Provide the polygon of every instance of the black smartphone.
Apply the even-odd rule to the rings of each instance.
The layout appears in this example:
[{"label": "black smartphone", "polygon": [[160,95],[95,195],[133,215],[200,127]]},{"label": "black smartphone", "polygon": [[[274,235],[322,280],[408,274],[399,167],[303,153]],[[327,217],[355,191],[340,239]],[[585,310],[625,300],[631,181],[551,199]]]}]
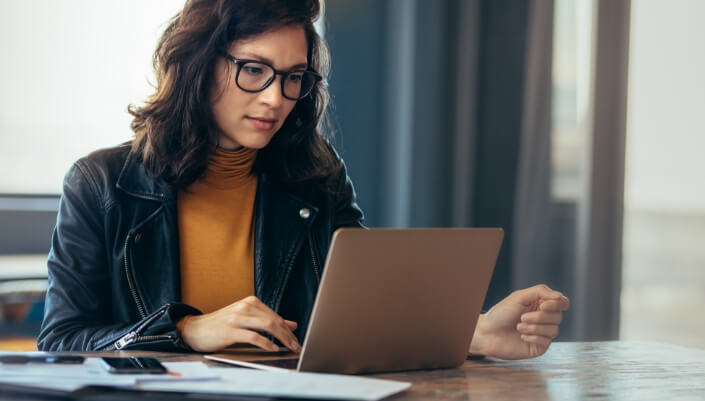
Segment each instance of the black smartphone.
[{"label": "black smartphone", "polygon": [[101,361],[103,365],[110,373],[123,374],[163,374],[167,373],[167,369],[155,358],[143,357],[102,357]]},{"label": "black smartphone", "polygon": [[58,364],[82,364],[85,358],[81,356],[65,355],[58,355],[44,354],[36,355],[14,354],[9,354],[7,355],[0,355],[0,363],[7,364],[22,364],[35,363]]}]

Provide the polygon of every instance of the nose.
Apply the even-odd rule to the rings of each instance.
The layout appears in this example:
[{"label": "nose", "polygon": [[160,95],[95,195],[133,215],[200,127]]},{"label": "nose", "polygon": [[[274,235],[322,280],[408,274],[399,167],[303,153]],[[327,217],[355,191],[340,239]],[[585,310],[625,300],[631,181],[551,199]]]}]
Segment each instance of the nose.
[{"label": "nose", "polygon": [[281,79],[284,79],[279,75],[277,75],[271,84],[264,90],[259,94],[259,100],[273,108],[280,106],[284,100],[281,88]]}]

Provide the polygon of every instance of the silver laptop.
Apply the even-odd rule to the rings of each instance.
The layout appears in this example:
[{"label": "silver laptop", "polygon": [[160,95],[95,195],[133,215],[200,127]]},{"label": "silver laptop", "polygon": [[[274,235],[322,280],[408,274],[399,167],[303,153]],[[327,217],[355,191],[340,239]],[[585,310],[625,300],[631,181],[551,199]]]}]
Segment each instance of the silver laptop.
[{"label": "silver laptop", "polygon": [[221,353],[205,356],[209,359],[260,369],[275,370],[294,368],[299,371],[351,374],[458,367],[465,360],[503,239],[503,231],[499,229],[346,229],[335,231],[326,262],[324,272],[301,353],[298,357],[294,355],[248,358],[238,353]]}]

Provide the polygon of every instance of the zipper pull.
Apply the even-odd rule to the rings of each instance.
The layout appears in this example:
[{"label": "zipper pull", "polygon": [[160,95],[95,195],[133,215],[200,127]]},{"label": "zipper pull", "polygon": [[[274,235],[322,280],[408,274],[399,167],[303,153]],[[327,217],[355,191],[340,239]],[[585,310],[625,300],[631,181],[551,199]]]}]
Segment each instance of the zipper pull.
[{"label": "zipper pull", "polygon": [[137,332],[133,331],[132,331],[121,338],[114,343],[116,350],[120,350],[124,348],[126,346],[132,343],[136,340],[137,334]]}]

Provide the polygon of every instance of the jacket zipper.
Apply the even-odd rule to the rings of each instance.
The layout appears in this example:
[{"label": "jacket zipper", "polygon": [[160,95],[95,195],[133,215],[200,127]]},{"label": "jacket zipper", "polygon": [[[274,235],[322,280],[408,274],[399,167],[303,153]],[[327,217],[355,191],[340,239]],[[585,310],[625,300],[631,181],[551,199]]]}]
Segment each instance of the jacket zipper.
[{"label": "jacket zipper", "polygon": [[134,282],[134,278],[131,272],[129,261],[129,255],[128,248],[130,239],[136,231],[162,211],[165,206],[162,205],[135,227],[129,231],[124,244],[124,264],[127,281],[132,296],[141,318],[145,318],[147,316],[146,309],[140,298]]},{"label": "jacket zipper", "polygon": [[134,284],[132,275],[129,267],[128,254],[128,247],[129,241],[134,231],[130,231],[127,236],[124,246],[124,263],[125,271],[130,292],[136,304],[139,313],[141,318],[145,318],[146,316],[145,309],[138,296],[136,288]]},{"label": "jacket zipper", "polygon": [[316,274],[319,284],[321,280],[321,275],[318,263],[315,254],[312,239],[310,231],[308,235],[308,240],[312,259],[314,270]]},{"label": "jacket zipper", "polygon": [[139,333],[147,327],[151,323],[162,315],[167,312],[168,305],[163,307],[161,311],[150,318],[143,323],[134,330],[129,332],[125,335],[104,349],[104,351],[120,350],[131,344],[144,341],[150,341],[164,339],[172,339],[172,336],[168,335],[139,336]]},{"label": "jacket zipper", "polygon": [[129,345],[135,343],[148,341],[161,340],[173,340],[172,336],[168,335],[138,336],[135,332],[131,332],[125,336],[120,339],[110,346],[106,351],[116,350],[120,350]]}]

